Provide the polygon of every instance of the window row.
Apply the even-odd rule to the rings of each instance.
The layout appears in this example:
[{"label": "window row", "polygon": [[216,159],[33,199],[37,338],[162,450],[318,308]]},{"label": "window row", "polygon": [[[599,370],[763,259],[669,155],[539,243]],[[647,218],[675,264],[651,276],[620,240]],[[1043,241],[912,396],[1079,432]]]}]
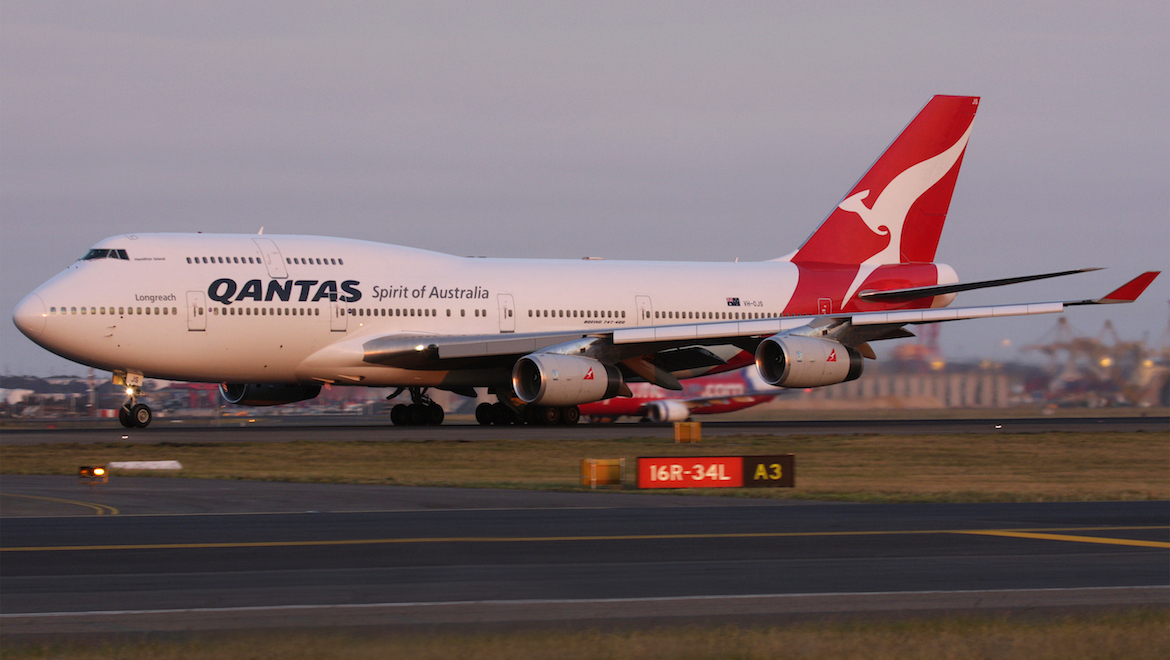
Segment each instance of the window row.
[{"label": "window row", "polygon": [[654,318],[671,319],[729,320],[745,320],[758,319],[779,318],[786,315],[767,312],[721,312],[667,311],[661,312],[655,311]]},{"label": "window row", "polygon": [[305,265],[344,265],[343,259],[338,258],[286,258],[286,263],[290,264]]},{"label": "window row", "polygon": [[624,310],[620,311],[608,310],[530,310],[528,312],[528,317],[551,318],[626,318],[626,314]]},{"label": "window row", "polygon": [[[228,307],[213,307],[207,308],[211,315],[224,316],[320,316],[320,308],[288,307],[276,307],[272,308],[262,307],[253,307],[232,306]],[[202,308],[198,308],[198,313],[202,315]]]},{"label": "window row", "polygon": [[240,264],[244,263],[253,264],[258,264],[262,263],[259,258],[247,257],[224,257],[187,257],[188,264],[226,263],[230,264],[233,263]]},{"label": "window row", "polygon": [[[348,315],[363,317],[438,317],[438,310],[434,309],[375,308],[348,308]],[[475,309],[472,314],[476,317],[487,317],[488,309]],[[458,314],[462,317],[467,316],[467,309],[460,309]],[[338,307],[336,315],[341,316],[346,311]],[[446,309],[446,316],[450,318],[453,314],[451,309]]]},{"label": "window row", "polygon": [[[186,257],[187,263],[192,264],[259,264],[263,263],[259,257]],[[286,263],[290,264],[305,265],[344,265],[343,259],[337,258],[286,258]],[[104,257],[92,257],[88,255],[84,259],[100,258]],[[125,255],[125,250],[117,250],[120,254]],[[97,252],[91,249],[90,253]],[[115,252],[113,249],[107,252]],[[126,259],[123,255],[121,258]]]},{"label": "window row", "polygon": [[58,307],[50,307],[50,315],[75,315],[80,314],[99,315],[144,315],[178,315],[177,308],[157,307],[120,307],[116,308],[97,307],[61,307],[58,311]]}]

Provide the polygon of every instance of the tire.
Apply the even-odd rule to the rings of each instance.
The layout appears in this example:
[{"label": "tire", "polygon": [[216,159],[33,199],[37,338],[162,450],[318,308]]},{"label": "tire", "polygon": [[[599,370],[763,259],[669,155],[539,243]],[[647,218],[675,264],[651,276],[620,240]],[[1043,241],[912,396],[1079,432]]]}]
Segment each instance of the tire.
[{"label": "tire", "polygon": [[394,425],[407,425],[406,409],[408,407],[404,404],[398,404],[392,407],[390,416],[391,420]]},{"label": "tire", "polygon": [[406,416],[409,425],[415,426],[424,424],[427,418],[427,408],[419,404],[412,404],[407,407]]},{"label": "tire", "polygon": [[428,425],[438,426],[442,424],[445,416],[445,412],[441,406],[435,403],[432,403],[426,407],[427,417],[426,421]]},{"label": "tire", "polygon": [[499,402],[493,404],[491,414],[491,423],[496,425],[503,426],[512,424],[514,419],[509,408],[503,402]]},{"label": "tire", "polygon": [[580,420],[581,416],[579,408],[576,406],[569,406],[561,409],[561,418],[560,423],[564,425],[576,425]]},{"label": "tire", "polygon": [[149,407],[144,404],[138,404],[133,407],[130,412],[130,418],[134,427],[141,428],[146,428],[150,423],[152,419],[152,413]]},{"label": "tire", "polygon": [[562,418],[561,409],[553,406],[541,407],[543,408],[539,412],[540,423],[544,425],[554,425],[560,423]]},{"label": "tire", "polygon": [[480,425],[485,426],[492,424],[494,416],[494,408],[492,404],[486,403],[481,403],[476,407],[475,416],[476,420]]},{"label": "tire", "polygon": [[133,428],[135,427],[131,417],[130,412],[124,405],[118,409],[118,418],[121,425],[126,428]]}]

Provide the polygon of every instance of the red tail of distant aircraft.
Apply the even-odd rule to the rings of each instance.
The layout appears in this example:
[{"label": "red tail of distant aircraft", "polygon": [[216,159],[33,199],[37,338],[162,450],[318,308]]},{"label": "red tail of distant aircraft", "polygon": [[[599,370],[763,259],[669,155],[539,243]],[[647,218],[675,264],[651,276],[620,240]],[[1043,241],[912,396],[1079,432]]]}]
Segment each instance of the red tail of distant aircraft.
[{"label": "red tail of distant aircraft", "polygon": [[99,242],[85,257],[23,299],[13,317],[23,334],[63,357],[111,372],[129,391],[120,419],[125,426],[147,426],[152,412],[140,399],[143,377],[220,383],[226,400],[240,405],[272,405],[313,398],[325,384],[409,389],[413,402],[394,416],[399,423],[441,423],[444,413],[425,393],[432,387],[472,396],[476,387],[486,387],[499,399],[476,415],[483,423],[577,422],[581,405],[632,393],[629,383],[644,382],[682,391],[681,379],[734,370],[753,363],[768,385],[799,388],[829,385],[860,377],[872,341],[912,336],[904,326],[966,319],[1061,312],[1070,305],[1130,302],[1140,295],[1158,273],[1144,273],[1103,298],[962,308],[947,308],[959,292],[1085,272],[1089,268],[960,284],[954,269],[933,261],[979,103],[977,96],[937,96],[930,101],[795,253],[770,261],[751,263],[699,263],[472,259],[377,243],[308,236],[184,234],[119,235]]}]

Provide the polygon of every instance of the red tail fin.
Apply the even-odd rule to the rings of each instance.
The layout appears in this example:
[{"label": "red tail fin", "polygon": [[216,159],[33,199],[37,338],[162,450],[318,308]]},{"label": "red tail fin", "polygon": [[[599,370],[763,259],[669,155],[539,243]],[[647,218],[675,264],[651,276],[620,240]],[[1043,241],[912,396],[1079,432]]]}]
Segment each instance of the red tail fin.
[{"label": "red tail fin", "polygon": [[870,264],[889,264],[933,261],[979,100],[976,96],[935,96],[918,114],[811,236],[791,258],[793,263]]}]

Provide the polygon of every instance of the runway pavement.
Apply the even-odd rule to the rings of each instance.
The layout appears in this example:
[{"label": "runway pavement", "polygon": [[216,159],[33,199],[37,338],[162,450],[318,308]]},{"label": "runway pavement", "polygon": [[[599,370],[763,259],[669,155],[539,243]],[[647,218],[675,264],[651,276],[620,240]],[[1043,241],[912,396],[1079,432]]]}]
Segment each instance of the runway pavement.
[{"label": "runway pavement", "polygon": [[[66,428],[6,429],[0,433],[0,445],[26,445],[48,443],[90,443],[123,442],[140,443],[287,442],[295,440],[332,441],[463,440],[511,438],[516,439],[589,439],[627,437],[673,438],[673,424],[585,424],[570,426],[483,427],[472,424],[450,424],[438,427],[412,427],[394,426],[382,418],[321,419],[289,417],[260,420],[254,423],[241,418],[222,419],[213,424],[169,422],[161,418],[146,429],[123,429],[116,421],[88,423],[86,428]],[[1067,432],[1108,432],[1127,431],[1170,432],[1170,418],[1163,416],[1135,416],[1131,417],[1072,417],[945,419],[895,419],[861,420],[703,422],[702,433],[709,437],[752,435],[919,434]]]},{"label": "runway pavement", "polygon": [[0,530],[0,625],[5,634],[350,625],[501,625],[564,622],[759,619],[829,613],[998,609],[1170,604],[1170,504],[1163,502],[983,504],[828,504],[616,493],[570,493],[204,481],[180,479],[120,479],[118,489],[84,489],[68,478],[2,476],[4,517]]}]

